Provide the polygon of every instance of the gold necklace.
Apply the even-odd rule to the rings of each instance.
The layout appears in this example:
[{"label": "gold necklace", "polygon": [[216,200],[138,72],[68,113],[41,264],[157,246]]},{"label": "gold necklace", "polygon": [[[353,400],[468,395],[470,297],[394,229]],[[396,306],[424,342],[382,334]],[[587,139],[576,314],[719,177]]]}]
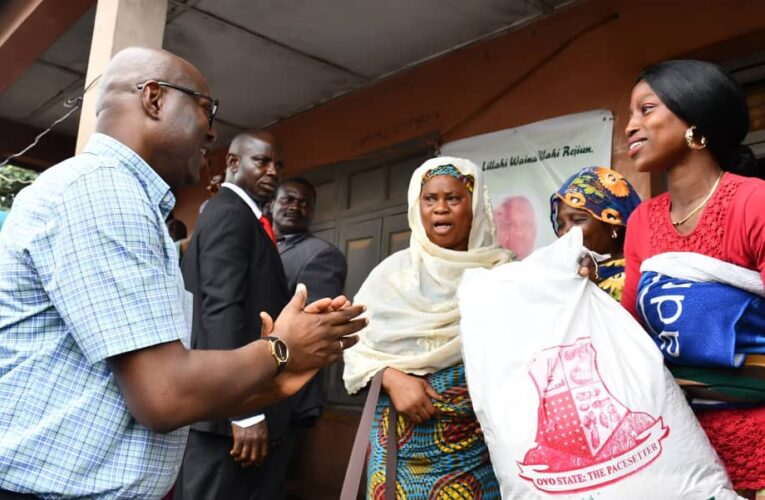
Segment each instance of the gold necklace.
[{"label": "gold necklace", "polygon": [[722,177],[724,172],[721,171],[711,189],[703,201],[682,219],[678,221],[672,221],[672,225],[675,227],[681,225],[687,221],[704,206],[710,200],[714,193]]}]

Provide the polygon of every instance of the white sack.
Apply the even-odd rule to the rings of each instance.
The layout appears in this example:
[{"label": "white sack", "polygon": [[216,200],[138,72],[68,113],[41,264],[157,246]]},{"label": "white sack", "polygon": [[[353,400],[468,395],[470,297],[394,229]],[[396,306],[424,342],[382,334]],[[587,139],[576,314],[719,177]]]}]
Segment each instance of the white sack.
[{"label": "white sack", "polygon": [[504,498],[641,499],[737,499],[721,463],[650,338],[625,309],[595,285],[577,275],[578,261],[583,251],[581,231],[577,228],[550,246],[542,248],[523,261],[504,265],[491,270],[467,270],[459,290],[463,352],[470,395],[489,448],[493,465]]}]

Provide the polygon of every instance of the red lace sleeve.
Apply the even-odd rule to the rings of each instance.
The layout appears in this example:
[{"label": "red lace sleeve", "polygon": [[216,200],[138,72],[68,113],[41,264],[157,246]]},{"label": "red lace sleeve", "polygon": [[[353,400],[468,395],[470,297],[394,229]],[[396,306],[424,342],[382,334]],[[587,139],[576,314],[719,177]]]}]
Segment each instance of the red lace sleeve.
[{"label": "red lace sleeve", "polygon": [[752,190],[744,205],[744,227],[747,250],[760,273],[763,283],[765,283],[765,183]]},{"label": "red lace sleeve", "polygon": [[648,241],[649,235],[644,223],[645,202],[634,211],[629,220],[627,226],[624,249],[625,259],[625,282],[622,294],[622,299],[621,304],[637,319],[636,303],[637,297],[637,288],[640,277],[640,265],[645,257],[641,247]]}]

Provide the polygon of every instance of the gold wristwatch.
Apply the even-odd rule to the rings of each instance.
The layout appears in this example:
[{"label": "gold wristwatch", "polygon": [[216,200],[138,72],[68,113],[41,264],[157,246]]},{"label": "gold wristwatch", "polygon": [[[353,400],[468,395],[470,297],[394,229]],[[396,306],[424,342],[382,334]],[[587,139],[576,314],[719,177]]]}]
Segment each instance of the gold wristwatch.
[{"label": "gold wristwatch", "polygon": [[285,342],[274,336],[267,336],[261,338],[267,341],[269,345],[271,354],[275,361],[277,366],[276,371],[276,376],[285,368],[289,358],[289,349]]}]

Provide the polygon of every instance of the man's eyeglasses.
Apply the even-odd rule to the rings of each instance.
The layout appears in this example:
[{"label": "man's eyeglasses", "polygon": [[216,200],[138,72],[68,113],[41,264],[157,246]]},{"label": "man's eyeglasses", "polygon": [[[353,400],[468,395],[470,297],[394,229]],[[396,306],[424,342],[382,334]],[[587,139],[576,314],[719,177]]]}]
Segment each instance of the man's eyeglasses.
[{"label": "man's eyeglasses", "polygon": [[[182,92],[188,95],[210,101],[211,105],[208,111],[208,118],[209,128],[212,129],[214,119],[217,112],[218,104],[219,100],[210,96],[202,94],[194,90],[171,83],[163,81],[155,81],[158,85],[174,89]],[[142,90],[149,81],[136,84],[137,90]]]}]

